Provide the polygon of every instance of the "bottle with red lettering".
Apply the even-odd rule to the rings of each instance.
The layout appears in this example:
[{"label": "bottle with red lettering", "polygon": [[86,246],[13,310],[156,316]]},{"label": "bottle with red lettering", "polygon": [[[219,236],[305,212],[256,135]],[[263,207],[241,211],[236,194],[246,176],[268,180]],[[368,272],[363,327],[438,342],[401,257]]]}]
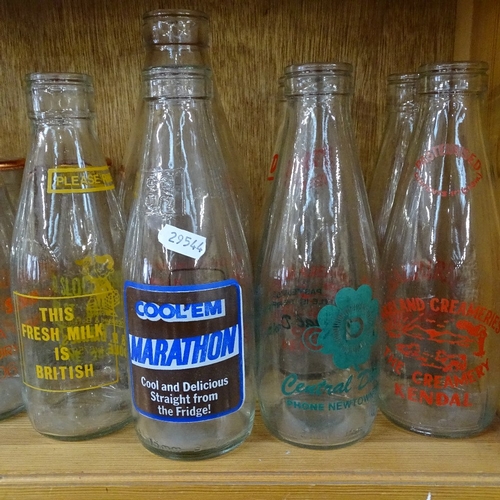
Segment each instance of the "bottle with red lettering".
[{"label": "bottle with red lettering", "polygon": [[480,62],[454,62],[426,65],[421,68],[417,86],[420,108],[415,133],[409,147],[401,188],[397,193],[392,216],[389,223],[383,257],[384,289],[385,295],[381,313],[386,333],[383,367],[381,371],[381,408],[388,418],[405,428],[427,435],[449,437],[466,437],[480,432],[490,424],[494,416],[500,388],[500,309],[497,302],[500,292],[500,226],[494,193],[498,180],[492,177],[483,133],[482,104],[487,88],[487,64]]},{"label": "bottle with red lettering", "polygon": [[275,118],[274,122],[276,127],[275,134],[276,139],[274,146],[270,168],[267,173],[266,184],[266,192],[265,199],[267,199],[272,189],[273,182],[276,177],[276,170],[279,158],[279,150],[283,143],[283,136],[285,132],[287,124],[286,105],[286,99],[284,95],[284,76],[280,76],[278,80],[278,86],[276,98],[275,113]]},{"label": "bottle with red lettering", "polygon": [[202,459],[222,454],[241,444],[251,432],[255,408],[254,373],[253,290],[248,248],[233,197],[230,192],[224,158],[212,131],[210,71],[204,66],[151,68],[143,72],[143,91],[147,112],[140,155],[142,162],[137,186],[138,194],[132,206],[124,253],[124,264],[126,320],[129,343],[132,399],[136,413],[136,431],[143,445],[152,452],[173,459]]},{"label": "bottle with red lettering", "polygon": [[[211,69],[211,57],[210,20],[207,14],[198,10],[176,9],[160,9],[147,12],[143,15],[142,31],[145,50],[144,70],[157,67],[173,67],[201,65]],[[245,233],[251,247],[253,236],[250,193],[242,157],[236,152],[233,137],[216,87],[213,83],[213,96],[210,101],[212,122],[211,130],[224,156],[228,179],[243,225]],[[142,160],[137,154],[141,149],[142,131],[147,111],[141,94],[136,111],[134,123],[129,139],[122,169],[117,182],[118,197],[127,218],[134,199],[137,195],[137,186],[136,181]]]},{"label": "bottle with red lettering", "polygon": [[369,201],[376,234],[380,246],[383,241],[394,200],[397,187],[398,186],[416,115],[417,105],[415,98],[417,73],[390,74],[387,81],[387,117],[378,158],[368,192]]},{"label": "bottle with red lettering", "polygon": [[377,248],[364,184],[353,137],[350,113],[350,101],[352,94],[352,65],[345,63],[315,64],[290,65],[285,71],[285,93],[287,100],[289,120],[274,182],[271,205],[256,271],[257,287],[256,294],[258,345],[257,383],[262,415],[269,430],[280,439],[299,446],[314,448],[332,448],[346,445],[362,439],[370,430],[377,411],[377,400],[379,349],[379,304],[380,298]]},{"label": "bottle with red lettering", "polygon": [[125,225],[114,194],[114,184],[95,132],[92,80],[90,76],[77,73],[35,73],[27,76],[28,113],[32,126],[31,144],[26,160],[11,252],[11,288],[17,323],[24,401],[29,418],[37,431],[50,437],[66,440],[88,439],[111,432],[125,425],[131,417],[122,293],[121,257],[123,249]]},{"label": "bottle with red lettering", "polygon": [[266,180],[261,218],[258,237],[258,246],[260,245],[264,236],[263,232],[267,229],[267,218],[273,216],[269,208],[272,201],[272,197],[274,182],[277,176],[277,170],[280,158],[283,153],[283,149],[285,141],[283,140],[289,123],[287,109],[287,101],[284,92],[284,84],[285,78],[283,74],[278,80],[278,88],[276,97],[275,116],[275,141],[272,156],[271,164],[266,173]]},{"label": "bottle with red lettering", "polygon": [[6,186],[1,181],[0,186],[0,209],[2,213],[0,220],[0,420],[9,417],[24,409],[21,392],[22,384],[19,367],[18,346],[14,312],[10,292],[10,251],[14,218],[13,208],[8,197]]}]

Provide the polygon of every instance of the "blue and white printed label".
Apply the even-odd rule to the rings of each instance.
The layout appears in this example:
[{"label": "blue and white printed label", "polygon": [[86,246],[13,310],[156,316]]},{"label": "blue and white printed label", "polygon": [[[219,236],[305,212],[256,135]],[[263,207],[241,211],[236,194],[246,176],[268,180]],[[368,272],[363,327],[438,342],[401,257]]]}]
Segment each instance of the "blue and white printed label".
[{"label": "blue and white printed label", "polygon": [[202,285],[178,286],[154,286],[125,281],[125,301],[133,402],[138,412],[151,418],[174,422],[193,422],[217,418],[238,410],[243,405],[245,389],[242,299],[241,288],[234,279]]}]

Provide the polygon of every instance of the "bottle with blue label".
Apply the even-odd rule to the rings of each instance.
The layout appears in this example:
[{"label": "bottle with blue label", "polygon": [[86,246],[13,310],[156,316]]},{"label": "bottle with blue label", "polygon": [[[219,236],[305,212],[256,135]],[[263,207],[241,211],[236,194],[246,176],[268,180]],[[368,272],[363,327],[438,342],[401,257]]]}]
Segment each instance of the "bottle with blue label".
[{"label": "bottle with blue label", "polygon": [[132,206],[124,254],[124,294],[129,351],[132,398],[136,416],[136,431],[143,445],[154,453],[173,459],[202,459],[225,453],[243,442],[252,430],[255,403],[254,384],[254,348],[252,282],[249,255],[243,229],[227,179],[222,155],[212,129],[210,71],[204,66],[151,68],[143,72],[143,96],[148,110],[140,154],[142,160],[138,183],[138,195]]},{"label": "bottle with blue label", "polygon": [[[143,70],[158,67],[172,67],[201,65],[211,68],[211,29],[209,16],[202,11],[183,9],[159,9],[144,13],[142,20],[142,37],[145,50],[145,57],[143,63]],[[250,194],[242,157],[237,154],[229,125],[212,75],[212,96],[210,100],[212,128],[223,155],[227,169],[227,177],[234,194],[246,237],[250,248],[253,236],[251,224],[252,212]],[[129,215],[134,198],[138,195],[136,181],[141,160],[138,154],[142,139],[143,121],[147,119],[148,109],[141,95],[136,111],[134,126],[130,135],[125,156],[118,180],[117,190],[126,218]]]},{"label": "bottle with blue label", "polygon": [[350,116],[350,100],[352,93],[352,65],[345,63],[318,64],[312,63],[286,67],[284,84],[287,101],[289,125],[283,140],[272,197],[256,272],[257,339],[258,351],[257,386],[263,418],[270,431],[280,439],[299,446],[313,448],[332,448],[346,445],[361,439],[370,431],[377,409],[378,363],[380,356],[378,257],[365,188],[353,138]]}]

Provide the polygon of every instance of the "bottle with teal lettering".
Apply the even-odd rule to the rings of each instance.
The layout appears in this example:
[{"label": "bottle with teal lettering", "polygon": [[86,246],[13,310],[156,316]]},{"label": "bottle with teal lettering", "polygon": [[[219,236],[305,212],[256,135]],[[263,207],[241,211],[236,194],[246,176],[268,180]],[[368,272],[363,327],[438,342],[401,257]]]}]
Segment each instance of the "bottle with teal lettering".
[{"label": "bottle with teal lettering", "polygon": [[31,144],[26,160],[19,207],[15,224],[11,254],[11,288],[19,341],[23,397],[28,415],[35,429],[44,435],[63,440],[79,440],[100,436],[122,427],[131,419],[123,304],[121,291],[122,281],[121,265],[125,227],[115,196],[113,181],[95,133],[92,79],[88,75],[73,73],[35,73],[27,76],[28,113],[32,126]]},{"label": "bottle with teal lettering", "polygon": [[258,351],[257,386],[262,415],[269,430],[278,438],[299,446],[313,448],[332,448],[347,445],[363,438],[371,429],[377,410],[378,364],[380,353],[379,303],[380,299],[377,247],[351,124],[350,107],[353,86],[351,65],[346,63],[315,64],[310,63],[286,67],[284,85],[289,123],[284,137],[273,187],[271,202],[256,272],[257,341]]},{"label": "bottle with teal lettering", "polygon": [[255,410],[253,308],[252,281],[248,249],[233,195],[229,187],[224,160],[212,129],[210,71],[201,65],[150,69],[143,72],[143,95],[147,111],[139,155],[141,159],[137,197],[132,205],[124,253],[124,294],[130,362],[131,385],[137,435],[144,446],[152,452],[173,459],[202,459],[222,454],[241,444],[251,432]]}]

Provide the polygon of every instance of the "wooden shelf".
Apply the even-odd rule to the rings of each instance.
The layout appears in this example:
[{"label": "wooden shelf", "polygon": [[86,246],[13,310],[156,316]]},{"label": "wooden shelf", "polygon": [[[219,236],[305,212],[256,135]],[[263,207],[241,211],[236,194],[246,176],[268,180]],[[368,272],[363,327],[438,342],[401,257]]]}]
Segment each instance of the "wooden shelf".
[{"label": "wooden shelf", "polygon": [[60,442],[40,435],[33,430],[26,415],[22,414],[1,423],[0,499],[50,498],[54,500],[65,499],[144,499],[153,500],[167,497],[181,500],[201,497],[205,499],[311,499],[315,498],[362,499],[388,498],[395,500],[473,499],[477,500],[500,499],[500,421],[496,421],[488,431],[474,438],[459,440],[427,438],[397,428],[382,415],[378,416],[372,432],[365,440],[341,449],[324,451],[303,449],[280,442],[269,434],[258,414],[251,437],[237,449],[221,457],[197,462],[173,461],[153,455],[139,444],[132,424],[117,433],[98,439],[80,442]]}]

